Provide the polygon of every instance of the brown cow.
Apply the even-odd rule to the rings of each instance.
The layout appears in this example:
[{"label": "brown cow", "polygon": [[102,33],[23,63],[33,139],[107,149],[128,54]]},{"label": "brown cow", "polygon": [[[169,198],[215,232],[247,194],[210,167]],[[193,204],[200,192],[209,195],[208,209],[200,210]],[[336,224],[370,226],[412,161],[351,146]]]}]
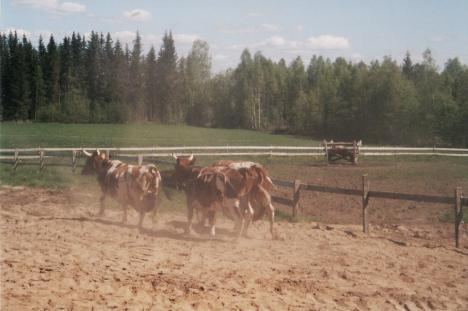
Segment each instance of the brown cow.
[{"label": "brown cow", "polygon": [[[275,238],[274,229],[274,208],[271,202],[270,190],[275,187],[264,167],[258,163],[246,161],[240,161],[222,160],[215,163],[213,166],[220,168],[225,171],[235,171],[242,176],[243,185],[242,183],[243,191],[238,193],[240,196],[245,197],[242,201],[244,203],[240,205],[240,211],[243,216],[245,223],[243,226],[243,234],[247,235],[248,228],[251,222],[262,218],[265,213],[269,216],[270,226],[270,231],[272,235],[272,238]],[[235,179],[239,179],[238,175],[230,173],[228,180],[232,184]]]},{"label": "brown cow", "polygon": [[188,222],[186,230],[186,234],[191,234],[192,230],[193,213],[195,208],[202,213],[201,223],[204,224],[206,215],[210,221],[211,229],[211,234],[215,235],[213,222],[215,222],[216,211],[221,208],[226,216],[237,221],[240,219],[240,214],[236,212],[234,204],[225,204],[225,199],[221,193],[216,189],[216,184],[220,184],[219,179],[223,177],[199,179],[198,177],[203,168],[198,166],[194,166],[196,160],[193,156],[185,157],[172,155],[176,160],[173,177],[172,178],[178,188],[185,192],[187,205],[187,214]]},{"label": "brown cow", "polygon": [[99,216],[103,216],[105,207],[104,202],[106,197],[110,196],[120,203],[124,212],[122,222],[125,223],[127,219],[127,206],[130,205],[136,209],[140,214],[138,225],[141,229],[145,213],[149,212],[153,212],[153,223],[157,211],[156,204],[161,182],[161,176],[155,165],[129,165],[117,160],[111,160],[107,158],[106,154],[97,150],[92,153],[83,150],[84,154],[88,157],[87,161],[82,171],[82,175],[97,174],[97,179],[102,191],[100,199],[100,205]]},{"label": "brown cow", "polygon": [[246,235],[248,227],[251,221],[261,218],[266,210],[270,218],[270,230],[273,237],[274,209],[271,203],[271,199],[267,190],[273,185],[262,166],[256,163],[248,162],[221,161],[212,166],[203,168],[193,166],[195,160],[193,156],[187,157],[175,157],[177,160],[174,177],[181,181],[178,183],[187,185],[184,189],[187,195],[188,223],[187,230],[190,234],[194,205],[198,203],[207,212],[211,228],[211,234],[215,234],[216,213],[221,207],[226,215],[235,220],[238,233]]}]

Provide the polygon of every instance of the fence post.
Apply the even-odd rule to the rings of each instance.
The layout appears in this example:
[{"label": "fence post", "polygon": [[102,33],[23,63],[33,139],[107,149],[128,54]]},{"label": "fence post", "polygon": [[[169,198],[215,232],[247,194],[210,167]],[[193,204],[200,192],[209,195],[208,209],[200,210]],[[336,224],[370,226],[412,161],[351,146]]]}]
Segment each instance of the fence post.
[{"label": "fence post", "polygon": [[110,152],[107,148],[105,152],[106,156],[106,159],[110,159]]},{"label": "fence post", "polygon": [[462,210],[462,188],[460,187],[456,187],[455,190],[455,201],[454,208],[455,216],[454,220],[455,228],[455,245],[457,249],[459,247],[460,239],[460,228],[462,220],[463,215]]},{"label": "fence post", "polygon": [[42,172],[43,169],[45,165],[45,152],[44,150],[40,150],[39,152],[40,158],[40,171]]},{"label": "fence post", "polygon": [[358,152],[357,150],[358,146],[356,141],[354,139],[353,144],[353,164],[355,164],[355,166],[358,162]]},{"label": "fence post", "polygon": [[142,165],[143,161],[143,156],[144,155],[140,154],[138,156],[138,165]]},{"label": "fence post", "polygon": [[295,218],[297,214],[297,209],[299,205],[300,195],[301,181],[297,179],[294,180],[293,199],[293,204],[292,209],[293,207],[292,214],[293,218]]},{"label": "fence post", "polygon": [[14,157],[13,170],[13,174],[16,174],[16,170],[19,162],[19,153],[15,148]]},{"label": "fence post", "polygon": [[328,165],[329,162],[328,151],[327,142],[326,140],[323,141],[325,152],[325,158],[327,162]]},{"label": "fence post", "polygon": [[76,171],[77,157],[77,152],[78,151],[74,150],[72,152],[72,172],[74,173]]},{"label": "fence post", "polygon": [[363,232],[368,235],[368,220],[367,209],[369,201],[369,187],[370,189],[368,178],[367,180],[368,175],[366,174],[365,173],[362,177],[362,218]]}]

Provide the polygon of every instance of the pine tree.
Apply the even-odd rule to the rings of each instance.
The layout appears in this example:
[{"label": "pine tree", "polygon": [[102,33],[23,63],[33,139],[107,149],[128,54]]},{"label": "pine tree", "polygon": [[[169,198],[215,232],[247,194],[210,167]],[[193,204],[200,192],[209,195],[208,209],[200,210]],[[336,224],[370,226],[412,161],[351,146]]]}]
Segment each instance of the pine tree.
[{"label": "pine tree", "polygon": [[413,65],[409,51],[407,51],[405,57],[403,61],[402,67],[402,71],[406,78],[411,79],[413,78]]},{"label": "pine tree", "polygon": [[44,57],[44,65],[43,72],[47,105],[40,111],[39,118],[46,121],[59,121],[62,119],[59,108],[60,106],[60,67],[58,50],[53,35],[51,35]]},{"label": "pine tree", "polygon": [[145,107],[146,115],[148,120],[153,121],[157,120],[157,92],[156,59],[156,54],[155,50],[152,45],[146,57],[146,61],[145,82],[146,80],[145,89]]},{"label": "pine tree", "polygon": [[115,79],[115,85],[112,91],[112,113],[109,119],[114,122],[123,122],[129,120],[129,107],[127,103],[128,94],[129,76],[129,60],[128,62],[129,54],[128,48],[126,45],[125,52],[122,48],[121,44],[119,40],[117,40],[114,47],[114,59],[112,65],[112,74]]},{"label": "pine tree", "polygon": [[9,52],[8,49],[7,38],[4,33],[0,33],[0,121],[4,121],[4,107],[5,103],[8,99],[6,91],[7,85],[8,84],[6,80],[8,71]]},{"label": "pine tree", "polygon": [[[9,58],[6,65],[7,74],[5,75],[6,83],[4,90],[6,96],[4,104],[3,117],[7,120],[26,120],[28,116],[28,112],[30,104],[30,91],[29,80],[27,74],[27,66],[25,57],[25,53],[23,45],[19,40],[16,31],[14,34],[10,32],[7,40],[9,49]],[[25,38],[22,40],[27,42]]]},{"label": "pine tree", "polygon": [[88,41],[86,52],[86,61],[85,65],[87,76],[86,78],[87,82],[87,89],[88,97],[90,100],[90,106],[89,110],[90,114],[90,122],[98,122],[102,121],[103,117],[102,113],[101,104],[100,81],[102,69],[101,56],[101,46],[99,36],[99,34],[95,32],[91,32],[90,37]]},{"label": "pine tree", "polygon": [[131,106],[132,116],[132,120],[142,120],[146,119],[144,108],[144,99],[143,95],[144,89],[143,79],[142,56],[142,50],[141,37],[138,32],[137,32],[133,47],[131,54],[130,69],[130,87],[128,97],[129,95],[129,102]]},{"label": "pine tree", "polygon": [[177,123],[182,121],[181,110],[178,89],[177,55],[175,49],[173,37],[171,32],[164,34],[163,43],[158,54],[158,58],[156,64],[157,86],[157,99],[161,121],[165,123]]}]

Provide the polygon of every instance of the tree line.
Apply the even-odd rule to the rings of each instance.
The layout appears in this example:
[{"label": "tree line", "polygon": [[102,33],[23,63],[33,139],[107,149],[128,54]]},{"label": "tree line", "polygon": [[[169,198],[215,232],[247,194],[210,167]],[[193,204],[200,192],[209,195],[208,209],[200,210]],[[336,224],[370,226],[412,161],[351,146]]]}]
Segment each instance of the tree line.
[{"label": "tree line", "polygon": [[284,59],[275,62],[258,52],[252,55],[247,49],[242,52],[239,63],[236,68],[213,75],[208,43],[200,40],[195,41],[186,57],[178,57],[171,32],[165,33],[161,46],[157,52],[153,46],[144,55],[140,36],[138,32],[131,48],[108,35],[92,31],[88,38],[77,33],[65,37],[58,44],[52,34],[46,44],[41,37],[36,48],[27,37],[11,33],[0,35],[1,81],[1,120],[27,120],[49,122],[152,122],[275,131],[321,138],[346,139],[363,139],[366,143],[462,146],[468,146],[468,67],[455,58],[447,60],[443,69],[438,69],[429,49],[423,53],[421,62],[414,64],[408,52],[401,65],[388,56],[379,61],[353,63],[340,57],[333,60],[314,55],[307,65],[299,56],[288,64]]}]

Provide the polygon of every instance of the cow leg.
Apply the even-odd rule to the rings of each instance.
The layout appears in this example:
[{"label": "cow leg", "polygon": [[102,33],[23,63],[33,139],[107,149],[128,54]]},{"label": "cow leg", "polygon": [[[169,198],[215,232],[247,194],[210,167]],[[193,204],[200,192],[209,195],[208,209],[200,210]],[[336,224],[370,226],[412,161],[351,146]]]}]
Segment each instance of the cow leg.
[{"label": "cow leg", "polygon": [[248,237],[248,230],[249,226],[253,219],[254,213],[254,211],[250,202],[247,198],[244,198],[245,201],[246,199],[245,207],[246,205],[246,208],[244,212],[245,218],[245,223],[244,227],[242,231],[242,235],[245,237]]},{"label": "cow leg", "polygon": [[233,231],[235,233],[239,233],[239,236],[242,230],[243,224],[243,219],[241,216],[242,214],[240,210],[240,200],[236,199],[232,201],[230,200],[226,200],[225,203],[224,203],[228,210],[229,215],[230,213],[230,219],[231,217],[234,222],[234,226]]},{"label": "cow leg", "polygon": [[145,212],[142,210],[140,210],[140,212],[138,226],[141,230],[142,229],[143,219],[144,221]]},{"label": "cow leg", "polygon": [[205,228],[206,220],[207,218],[206,211],[200,207],[196,208],[198,221],[200,227]]},{"label": "cow leg", "polygon": [[191,202],[187,202],[187,223],[186,234],[190,235],[192,234],[192,230],[193,214],[193,206]]},{"label": "cow leg", "polygon": [[197,208],[195,211],[196,217],[198,222],[200,226],[204,225],[202,222],[202,218],[200,216],[200,210]]},{"label": "cow leg", "polygon": [[266,210],[269,218],[270,226],[270,232],[273,240],[274,239],[276,238],[274,231],[274,226],[275,210],[271,202],[271,197],[269,193],[263,188],[259,186],[259,190],[258,194],[260,195],[259,201],[261,202],[262,206],[266,206]]},{"label": "cow leg", "polygon": [[215,233],[216,217],[216,211],[212,210],[214,211],[209,211],[209,218],[210,232],[210,236],[213,237],[214,237],[216,232]]},{"label": "cow leg", "polygon": [[100,198],[100,208],[98,214],[98,216],[103,216],[104,214],[105,205],[104,203],[106,196],[106,194],[102,194]]},{"label": "cow leg", "polygon": [[274,232],[274,227],[275,211],[273,206],[270,201],[267,211],[268,213],[270,224],[270,231],[272,238],[272,239],[276,239],[276,236]]},{"label": "cow leg", "polygon": [[153,226],[158,223],[159,218],[158,215],[158,206],[156,206],[153,208],[152,217],[152,222]]},{"label": "cow leg", "polygon": [[127,221],[127,214],[128,208],[127,204],[122,204],[123,211],[123,215],[122,222],[124,225]]},{"label": "cow leg", "polygon": [[243,210],[241,207],[241,200],[236,200],[232,208],[235,219],[235,222],[234,233],[236,233],[238,239],[240,237],[244,229],[245,224],[245,220],[243,216]]}]

